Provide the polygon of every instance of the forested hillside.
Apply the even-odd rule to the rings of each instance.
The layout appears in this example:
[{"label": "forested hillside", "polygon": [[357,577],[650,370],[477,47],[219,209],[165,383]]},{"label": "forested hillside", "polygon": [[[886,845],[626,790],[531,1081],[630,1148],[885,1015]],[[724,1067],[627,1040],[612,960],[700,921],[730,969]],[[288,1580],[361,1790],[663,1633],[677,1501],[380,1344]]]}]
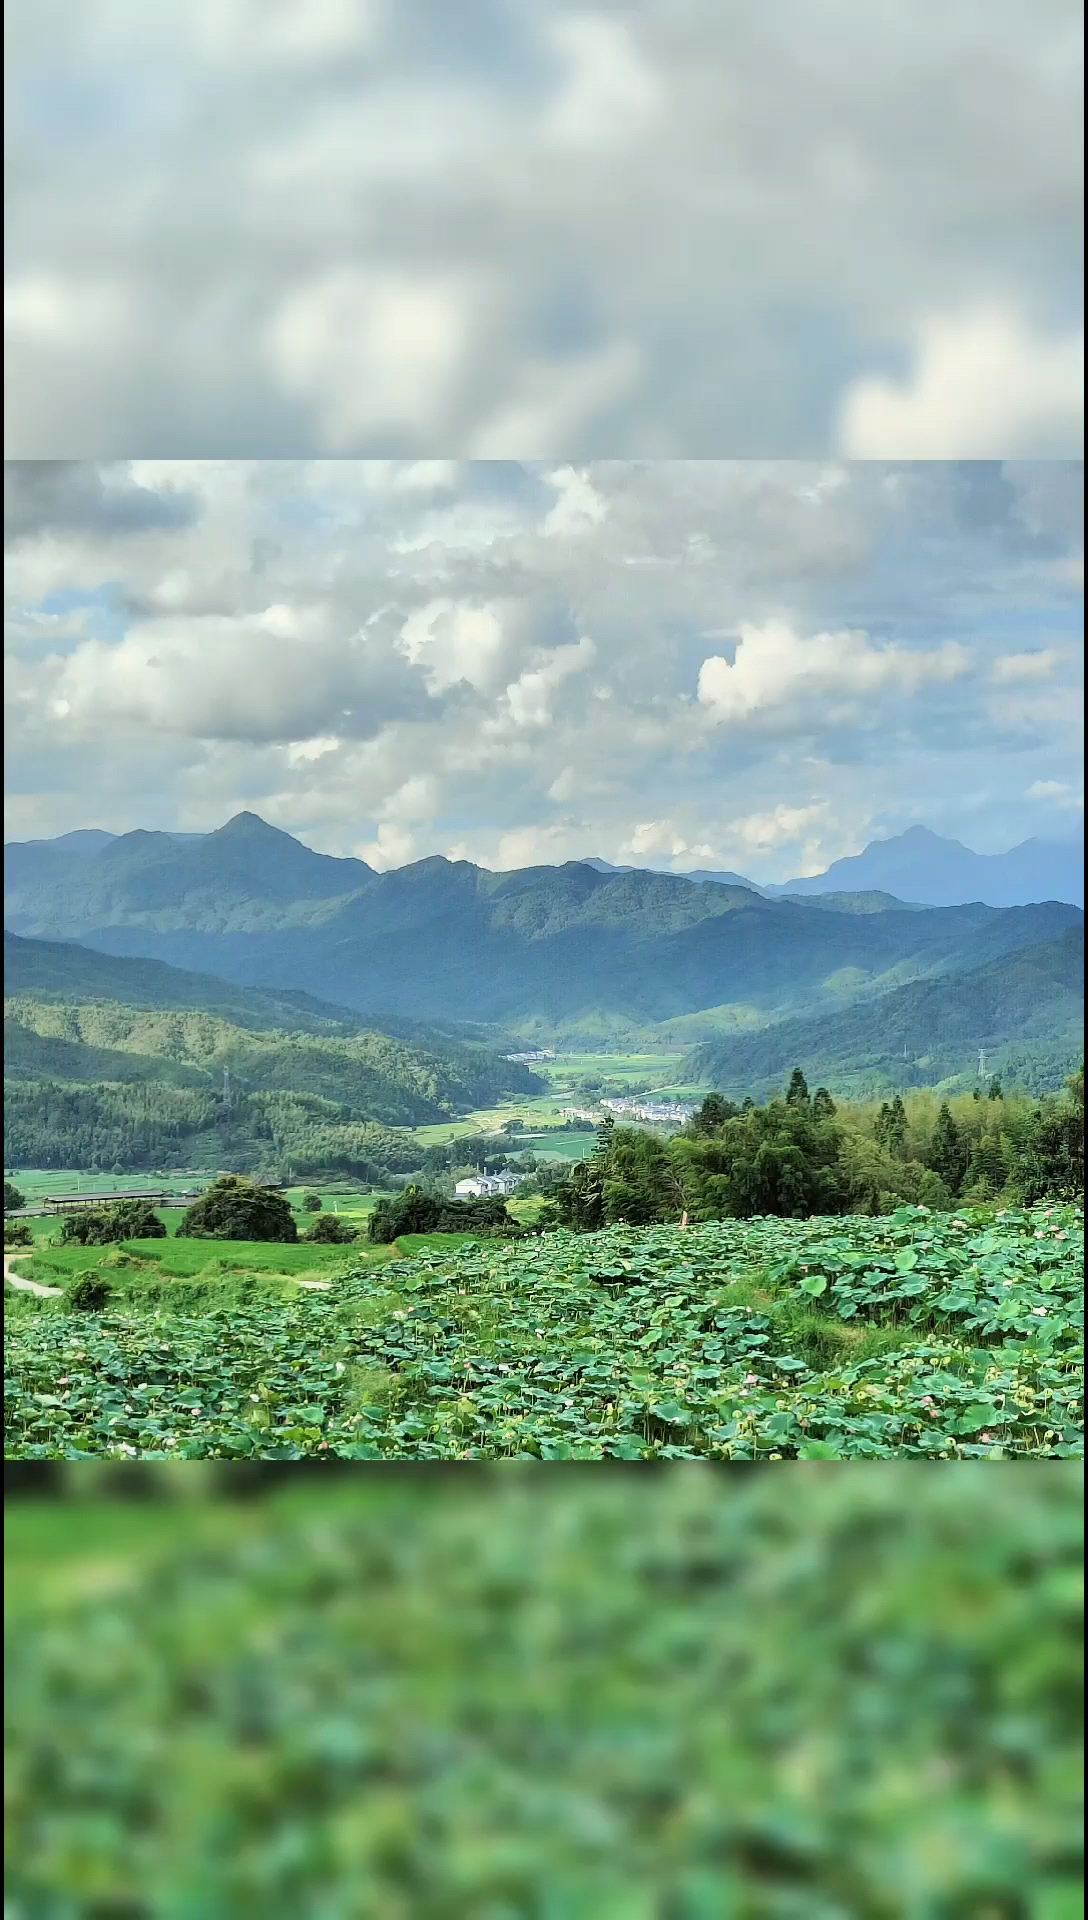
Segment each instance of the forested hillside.
[{"label": "forested hillside", "polygon": [[148,961],[119,960],[71,945],[22,940],[9,935],[5,942],[7,1000],[5,1004],[5,1157],[14,1164],[97,1167],[219,1163],[251,1167],[289,1157],[301,1170],[325,1165],[382,1177],[415,1165],[419,1153],[394,1130],[426,1123],[539,1085],[530,1070],[481,1047],[417,1031],[410,1040],[367,1029],[355,1015],[299,997],[254,992]]},{"label": "forested hillside", "polygon": [[245,814],[214,834],[180,842],[170,835],[129,834],[89,851],[26,846],[10,850],[6,903],[8,925],[25,934],[82,941],[101,951],[156,958],[280,992],[301,989],[381,1023],[385,1018],[487,1024],[530,1036],[621,1040],[648,1026],[712,1009],[752,1008],[762,1019],[818,1010],[947,970],[968,968],[1056,937],[1083,920],[1077,908],[1053,902],[1002,911],[977,904],[921,909],[886,898],[836,902],[765,898],[748,887],[642,871],[602,871],[586,862],[500,873],[436,857],[378,875],[359,862],[326,859]]},{"label": "forested hillside", "polygon": [[694,1049],[684,1069],[691,1079],[740,1094],[763,1094],[796,1064],[838,1092],[860,1094],[974,1078],[980,1048],[992,1070],[1029,1089],[1042,1091],[1058,1084],[1075,1066],[1083,1050],[1084,930],[1076,927],[1052,941],[1003,957],[977,968],[911,983],[836,1011],[783,1020],[752,1033],[739,1033],[708,1042]]}]

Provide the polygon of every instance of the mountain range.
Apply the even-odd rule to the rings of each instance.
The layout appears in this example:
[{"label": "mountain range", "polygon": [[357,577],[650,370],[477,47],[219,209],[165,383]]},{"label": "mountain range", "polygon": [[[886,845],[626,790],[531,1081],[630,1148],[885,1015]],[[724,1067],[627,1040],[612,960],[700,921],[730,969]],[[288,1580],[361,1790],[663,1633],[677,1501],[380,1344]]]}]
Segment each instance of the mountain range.
[{"label": "mountain range", "polygon": [[[682,876],[695,881],[740,885],[770,898],[865,894],[902,904],[954,905],[975,902],[1004,907],[1051,899],[1084,906],[1084,840],[1053,841],[1031,838],[1001,854],[980,855],[956,840],[943,837],[920,825],[887,839],[870,842],[860,854],[837,860],[824,872],[778,884],[760,883],[730,871],[692,870]],[[601,872],[634,871],[594,858],[586,862]]]},{"label": "mountain range", "polygon": [[[824,1052],[846,1064],[849,1031],[828,1023],[854,1009],[863,1017],[856,1044],[865,1051],[865,1023],[899,990],[926,980],[964,1004],[964,978],[1071,935],[1083,937],[1079,907],[1057,899],[994,908],[976,899],[930,907],[876,885],[843,889],[844,878],[887,881],[891,847],[905,874],[926,843],[910,833],[867,850],[874,862],[835,862],[820,893],[757,889],[737,878],[687,877],[586,861],[500,873],[436,856],[379,874],[362,861],[319,855],[249,812],[206,835],[135,832],[115,837],[92,831],[6,849],[5,924],[22,936],[196,971],[279,999],[310,996],[375,1029],[412,1038],[412,1022],[487,1040],[616,1045],[667,1034],[670,1044],[704,1043],[784,1021],[816,1021],[796,1043],[825,1032]],[[953,1070],[966,1071],[980,1045],[996,1046],[1016,1033],[971,1017],[968,1003]],[[1027,1043],[1046,1047],[1046,994]],[[1024,1026],[1006,1000],[996,1008],[996,1022]],[[1078,992],[1067,957],[1057,993]],[[928,1057],[909,1034],[904,1040],[911,1058]],[[1064,1050],[1068,1022],[1055,1014]]]}]

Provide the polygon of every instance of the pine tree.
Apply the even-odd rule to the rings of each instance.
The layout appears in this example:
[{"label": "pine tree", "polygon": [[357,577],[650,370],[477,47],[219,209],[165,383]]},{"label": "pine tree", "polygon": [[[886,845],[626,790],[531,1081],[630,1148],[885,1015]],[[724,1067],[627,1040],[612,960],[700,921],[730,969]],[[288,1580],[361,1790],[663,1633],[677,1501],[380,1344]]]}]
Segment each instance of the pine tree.
[{"label": "pine tree", "polygon": [[808,1106],[810,1099],[807,1083],[802,1071],[799,1067],[793,1070],[786,1095],[786,1104],[792,1106]]},{"label": "pine tree", "polygon": [[929,1156],[929,1164],[944,1182],[950,1193],[955,1196],[959,1191],[967,1163],[967,1155],[960,1131],[955,1122],[946,1101],[939,1110]]},{"label": "pine tree", "polygon": [[812,1103],[812,1110],[815,1118],[825,1120],[833,1118],[837,1111],[835,1103],[828,1090],[822,1086],[817,1088]]}]

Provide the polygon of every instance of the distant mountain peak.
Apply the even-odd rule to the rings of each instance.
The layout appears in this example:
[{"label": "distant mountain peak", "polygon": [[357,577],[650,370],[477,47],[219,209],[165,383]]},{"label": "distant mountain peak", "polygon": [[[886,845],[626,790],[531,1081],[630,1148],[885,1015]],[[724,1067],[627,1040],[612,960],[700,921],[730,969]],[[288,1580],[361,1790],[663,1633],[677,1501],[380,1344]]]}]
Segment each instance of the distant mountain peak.
[{"label": "distant mountain peak", "polygon": [[216,839],[245,837],[250,838],[260,837],[278,840],[294,840],[293,836],[271,825],[252,810],[242,810],[207,837]]}]

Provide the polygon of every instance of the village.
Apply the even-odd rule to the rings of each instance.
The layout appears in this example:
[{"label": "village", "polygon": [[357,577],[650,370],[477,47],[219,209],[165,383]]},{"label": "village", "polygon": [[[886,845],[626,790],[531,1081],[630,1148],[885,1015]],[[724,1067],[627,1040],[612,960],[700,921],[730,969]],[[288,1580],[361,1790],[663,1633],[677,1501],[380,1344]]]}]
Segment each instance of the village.
[{"label": "village", "polygon": [[592,1107],[572,1106],[561,1109],[561,1117],[566,1121],[583,1121],[597,1126],[605,1112],[629,1120],[636,1120],[659,1126],[683,1126],[696,1110],[696,1104],[669,1100],[655,1100],[648,1096],[601,1097]]}]

